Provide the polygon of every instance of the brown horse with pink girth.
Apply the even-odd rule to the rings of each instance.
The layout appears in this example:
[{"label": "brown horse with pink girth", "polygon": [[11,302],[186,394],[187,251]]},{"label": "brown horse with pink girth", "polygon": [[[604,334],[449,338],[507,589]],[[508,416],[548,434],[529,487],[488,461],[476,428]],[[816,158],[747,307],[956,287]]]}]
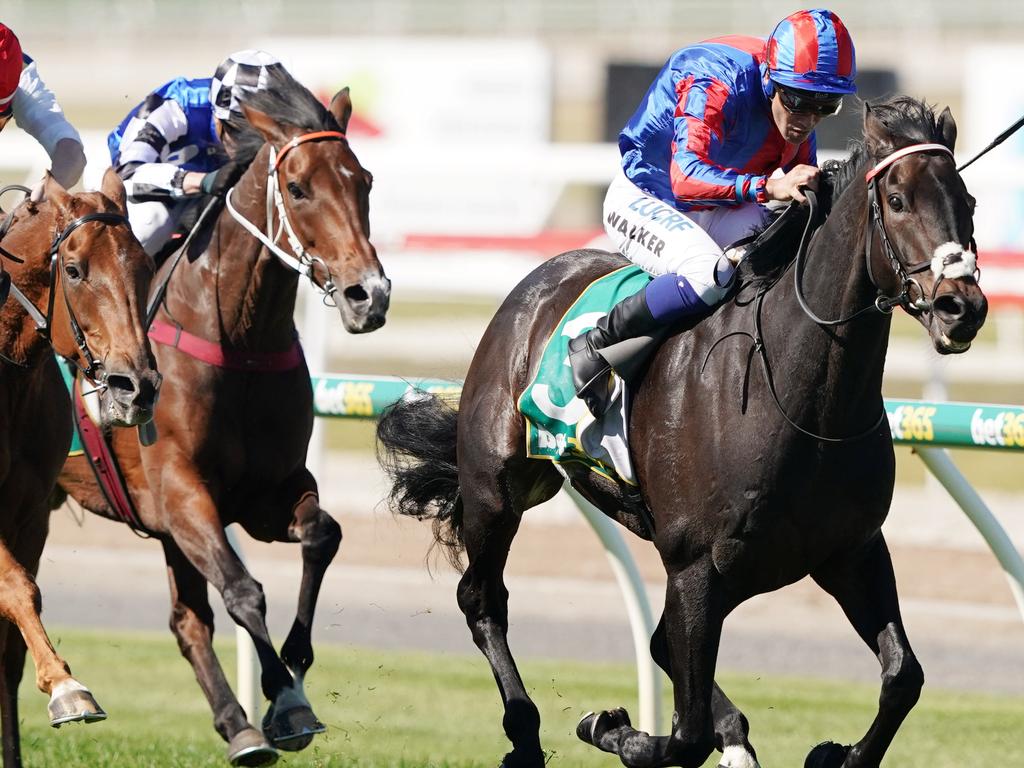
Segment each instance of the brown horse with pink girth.
[{"label": "brown horse with pink girth", "polygon": [[[66,662],[56,653],[40,620],[40,593],[34,579],[48,530],[49,499],[72,437],[71,413],[64,385],[53,355],[55,351],[89,373],[100,385],[101,421],[104,427],[143,424],[151,419],[160,381],[144,328],[145,298],[153,272],[152,262],[131,232],[125,213],[125,190],[117,174],[108,170],[99,192],[71,196],[51,177],[45,185],[46,202],[28,202],[16,208],[0,229],[0,264],[9,271],[3,281],[10,292],[5,303],[0,298],[0,599],[2,666],[0,681],[4,766],[21,765],[17,692],[23,672],[26,649],[32,654],[39,689],[50,695],[50,723],[103,720],[106,716],[87,689],[73,677]],[[131,440],[137,440],[132,431],[120,430]]]},{"label": "brown horse with pink girth", "polygon": [[[292,78],[284,75],[264,93],[248,94],[242,105],[254,132],[239,138],[233,157],[253,159],[211,229],[180,263],[169,282],[151,333],[165,382],[156,416],[159,438],[150,448],[117,434],[112,445],[140,526],[160,540],[167,561],[172,600],[171,627],[214,712],[214,726],[228,744],[228,757],[235,765],[264,765],[277,759],[277,749],[302,750],[322,728],[302,691],[302,679],[314,660],[310,635],[320,583],[341,542],[341,528],[319,505],[317,483],[305,465],[313,421],[313,401],[309,373],[297,341],[293,319],[299,276],[307,276],[339,310],[344,328],[355,334],[374,330],[383,324],[391,290],[369,239],[368,198],[372,178],[354,156],[344,132],[352,109],[347,89],[336,94],[328,110]],[[278,655],[266,630],[264,593],[228,543],[223,529],[235,521],[257,540],[301,543],[303,570],[295,622]],[[262,691],[271,704],[261,730],[251,727],[212,649],[213,615],[207,596],[208,582],[221,593],[230,616],[252,636],[262,668]],[[100,516],[115,517],[84,458],[71,458],[60,478],[62,489]],[[162,266],[157,281],[166,278],[174,260]]]}]

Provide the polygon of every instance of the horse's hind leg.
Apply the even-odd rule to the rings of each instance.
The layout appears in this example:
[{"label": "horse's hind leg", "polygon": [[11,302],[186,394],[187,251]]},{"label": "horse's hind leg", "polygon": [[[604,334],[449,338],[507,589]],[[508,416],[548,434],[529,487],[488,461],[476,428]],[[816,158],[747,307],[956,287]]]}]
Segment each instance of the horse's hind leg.
[{"label": "horse's hind leg", "polygon": [[699,768],[714,750],[715,740],[713,713],[714,670],[724,613],[722,590],[710,557],[704,557],[682,569],[669,571],[666,595],[665,628],[668,651],[668,665],[672,671],[675,707],[671,734],[666,737],[653,736],[633,729],[623,709],[589,715],[577,726],[577,736],[606,751],[618,754],[622,762],[631,768],[657,768],[661,766],[678,765],[684,768]]},{"label": "horse's hind leg", "polygon": [[[503,759],[503,768],[543,768],[545,761],[539,737],[540,719],[539,711],[528,695],[508,644],[508,592],[502,579],[511,543],[519,527],[521,511],[516,508],[505,470],[476,472],[464,469],[470,462],[460,461],[463,514],[463,536],[467,558],[467,567],[458,586],[458,603],[465,616],[475,643],[488,660],[497,683],[504,707],[503,728],[513,748]],[[472,484],[464,479],[473,476]]]},{"label": "horse's hind leg", "polygon": [[[714,725],[716,746],[722,755],[718,768],[759,768],[754,749],[749,741],[749,723],[744,715],[715,683],[713,688],[711,708]],[[664,616],[663,614],[652,636],[651,643],[651,651],[652,657],[671,679],[672,675]]]},{"label": "horse's hind leg", "polygon": [[170,627],[177,640],[181,653],[189,662],[214,714],[214,727],[228,744],[228,758],[233,765],[257,766],[273,763],[277,757],[276,751],[267,741],[262,733],[250,725],[242,708],[232,691],[212,646],[214,619],[208,596],[207,582],[172,540],[165,540],[163,546],[167,564],[171,599]]},{"label": "horse's hind leg", "polygon": [[890,556],[881,532],[861,549],[832,559],[811,576],[835,598],[864,642],[872,649],[882,666],[882,684],[878,713],[866,735],[852,747],[843,747],[829,742],[818,746],[808,755],[806,768],[877,768],[902,722],[918,700],[923,682],[923,672],[909,644],[901,618],[894,575]]}]

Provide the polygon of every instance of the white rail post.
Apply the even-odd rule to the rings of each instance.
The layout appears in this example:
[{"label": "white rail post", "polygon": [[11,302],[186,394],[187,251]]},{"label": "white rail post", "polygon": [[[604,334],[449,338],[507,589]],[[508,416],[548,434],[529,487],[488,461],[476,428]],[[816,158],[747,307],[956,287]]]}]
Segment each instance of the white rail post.
[{"label": "white rail post", "polygon": [[661,671],[654,662],[649,651],[650,638],[655,627],[644,585],[635,562],[615,523],[591,504],[566,482],[563,487],[595,531],[603,544],[622,593],[625,602],[635,650],[638,685],[639,713],[639,729],[651,734],[659,734],[661,694]]},{"label": "white rail post", "polygon": [[[262,728],[260,709],[263,697],[260,685],[260,674],[261,670],[254,644],[247,631],[236,624],[236,636],[237,670],[236,691],[237,697],[246,714],[249,721],[258,731]],[[241,543],[233,528],[230,526],[224,529],[228,542],[244,565],[245,561]]]},{"label": "white rail post", "polygon": [[1020,613],[1024,618],[1024,561],[1004,529],[979,495],[957,468],[945,449],[916,445],[913,449],[931,472],[942,484],[979,531],[1000,563],[1008,579]]}]

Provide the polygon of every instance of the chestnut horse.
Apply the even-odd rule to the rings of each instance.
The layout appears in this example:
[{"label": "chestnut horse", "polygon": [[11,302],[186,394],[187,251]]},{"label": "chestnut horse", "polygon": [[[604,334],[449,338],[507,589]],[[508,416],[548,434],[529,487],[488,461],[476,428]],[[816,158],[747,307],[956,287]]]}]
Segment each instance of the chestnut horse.
[{"label": "chestnut horse", "polygon": [[[864,137],[848,161],[826,170],[832,213],[808,243],[787,232],[787,243],[749,259],[732,298],[691,329],[670,336],[655,354],[635,393],[628,430],[640,494],[573,463],[562,465],[571,483],[606,514],[655,544],[667,573],[666,603],[651,644],[652,655],[673,681],[675,712],[668,736],[635,731],[622,708],[584,716],[576,730],[580,738],[638,768],[703,765],[716,746],[727,768],[757,767],[746,719],[713,682],[723,620],[740,602],[810,576],[839,602],[858,634],[882,663],[882,685],[878,714],[864,738],[850,747],[826,742],[811,750],[806,764],[815,768],[876,768],[918,695],[924,678],[902,625],[890,557],[881,531],[894,487],[894,455],[880,391],[893,306],[901,306],[920,321],[940,354],[964,352],[984,321],[988,305],[976,281],[972,215],[974,204],[951,158],[957,129],[948,109],[938,117],[918,100],[901,98],[865,108]],[[385,464],[394,479],[392,500],[400,513],[433,518],[452,556],[468,558],[456,595],[476,643],[491,665],[504,705],[503,727],[513,747],[502,763],[508,768],[543,767],[538,713],[517,670],[507,639],[507,594],[502,573],[523,512],[555,495],[565,478],[549,463],[525,457],[524,423],[515,403],[537,370],[543,346],[569,306],[592,281],[623,264],[622,258],[588,250],[555,257],[534,271],[507,298],[490,324],[471,363],[457,413],[436,398],[408,399],[378,425]]]},{"label": "chestnut horse", "polygon": [[[305,464],[313,420],[313,392],[293,321],[299,275],[306,274],[340,312],[342,324],[351,334],[373,331],[384,323],[391,288],[369,240],[368,204],[371,176],[359,163],[344,134],[352,110],[347,88],[337,94],[327,109],[305,88],[285,74],[264,93],[249,94],[242,105],[253,131],[238,139],[235,158],[253,157],[250,167],[229,195],[205,244],[182,260],[171,277],[151,334],[165,332],[154,349],[165,380],[155,417],[159,438],[150,448],[125,435],[114,435],[113,447],[142,528],[160,540],[166,557],[172,601],[170,626],[212,709],[216,731],[228,742],[228,759],[235,765],[264,765],[277,760],[277,749],[302,750],[322,728],[303,693],[302,680],[313,660],[310,632],[321,581],[341,542],[341,527],[319,506],[317,484]],[[278,655],[266,628],[264,592],[229,544],[223,528],[236,522],[258,540],[301,544],[303,572],[294,624]],[[262,670],[262,691],[271,704],[261,731],[251,727],[212,648],[213,616],[207,593],[208,582],[221,594],[230,616],[253,637]],[[70,458],[59,480],[61,487],[90,511],[115,519],[84,458]],[[167,278],[173,259],[158,270],[157,282]]]},{"label": "chestnut horse", "polygon": [[103,720],[107,716],[54,649],[40,621],[40,594],[34,579],[48,531],[49,498],[71,443],[72,421],[66,389],[54,358],[54,351],[88,372],[101,388],[101,419],[105,427],[143,424],[151,419],[160,382],[144,328],[145,297],[153,274],[152,262],[131,232],[125,213],[125,190],[117,174],[109,170],[99,192],[71,196],[50,176],[45,186],[46,202],[25,202],[12,213],[0,238],[0,263],[9,270],[10,294],[0,310],[0,598],[2,665],[0,680],[4,766],[21,766],[17,691],[24,669],[26,644],[35,664],[37,687],[51,696],[49,707],[51,723]]}]

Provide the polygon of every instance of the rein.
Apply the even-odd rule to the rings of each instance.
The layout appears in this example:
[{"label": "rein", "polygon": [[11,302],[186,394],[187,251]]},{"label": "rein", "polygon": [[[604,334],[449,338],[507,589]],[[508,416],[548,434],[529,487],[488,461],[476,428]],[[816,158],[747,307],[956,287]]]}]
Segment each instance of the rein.
[{"label": "rein", "polygon": [[[63,264],[60,247],[79,227],[91,222],[130,226],[128,218],[120,213],[94,212],[76,218],[55,235],[47,254],[50,260],[48,297],[46,314],[42,313],[24,294],[16,285],[10,284],[10,293],[23,307],[35,324],[37,332],[49,343],[52,339],[53,314],[58,270]],[[62,291],[74,339],[88,367],[84,367],[76,361],[72,361],[86,377],[99,383],[101,387],[105,385],[106,373],[102,372],[103,364],[93,353],[76,315],[67,290],[67,279],[61,281]],[[0,239],[7,233],[13,220],[13,210],[0,229]],[[28,189],[17,184],[1,189],[0,194],[12,188],[18,189],[28,193]],[[4,252],[6,256],[22,261]]]},{"label": "rein", "polygon": [[[339,131],[317,131],[295,137],[285,144],[279,152],[271,145],[268,160],[268,178],[266,204],[267,221],[265,233],[240,213],[234,206],[232,200],[233,189],[228,191],[225,200],[227,209],[233,218],[247,231],[260,242],[287,267],[310,280],[311,284],[323,294],[324,305],[336,306],[334,295],[337,291],[329,269],[323,259],[308,253],[295,233],[286,209],[280,187],[279,168],[284,157],[292,150],[306,142],[325,140],[341,141],[347,139],[346,134]],[[283,231],[293,254],[289,254],[277,245]],[[321,268],[326,276],[323,286],[317,285],[315,278],[317,267]],[[275,233],[273,226],[273,214],[275,207],[278,213],[279,227]]]},{"label": "rein", "polygon": [[[939,144],[918,144],[903,148],[889,155],[872,168],[866,175],[870,212],[865,227],[865,264],[870,281],[880,293],[873,303],[844,318],[829,320],[821,319],[809,306],[803,291],[802,282],[810,240],[815,230],[814,223],[817,217],[817,198],[813,190],[804,190],[808,203],[809,213],[794,261],[794,286],[797,299],[802,310],[813,322],[823,327],[838,327],[875,310],[883,314],[890,314],[896,306],[902,306],[909,312],[931,310],[932,300],[921,297],[912,302],[910,296],[910,286],[917,286],[918,292],[923,294],[919,285],[911,276],[933,267],[933,259],[905,268],[886,232],[878,198],[877,182],[894,163],[905,156],[922,152],[941,151],[952,157],[953,153],[946,146]],[[856,434],[842,437],[830,437],[818,434],[801,427],[787,413],[778,395],[767,354],[762,327],[762,312],[764,301],[769,291],[778,283],[778,279],[758,292],[755,301],[754,321],[756,330],[753,335],[743,331],[728,334],[717,341],[708,352],[702,370],[714,349],[723,340],[735,335],[744,335],[750,337],[759,356],[769,391],[778,410],[789,425],[799,432],[814,439],[830,443],[855,442],[874,434],[885,423],[887,416],[884,405],[877,420],[868,428]],[[901,293],[891,297],[884,294],[875,279],[871,265],[872,244],[876,230],[891,267],[901,284]],[[943,271],[938,274],[932,293],[933,298],[946,268],[956,261],[943,261]]]}]

